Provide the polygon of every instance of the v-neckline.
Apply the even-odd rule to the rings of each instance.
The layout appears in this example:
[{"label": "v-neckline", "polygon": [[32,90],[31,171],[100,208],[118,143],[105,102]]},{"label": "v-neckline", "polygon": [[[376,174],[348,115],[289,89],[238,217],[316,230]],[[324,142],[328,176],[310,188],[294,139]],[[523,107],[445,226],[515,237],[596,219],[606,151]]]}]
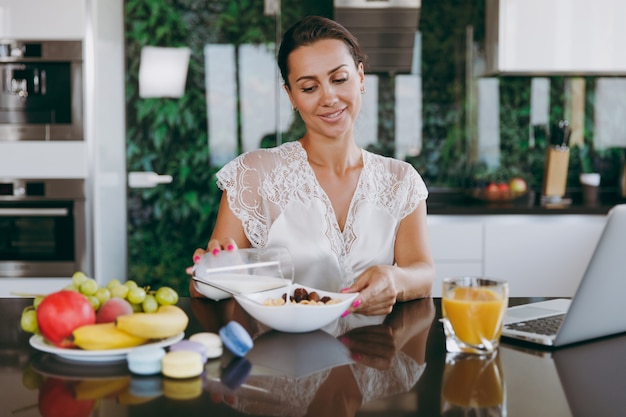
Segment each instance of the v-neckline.
[{"label": "v-neckline", "polygon": [[331,215],[334,227],[342,237],[347,230],[351,230],[351,226],[353,221],[353,206],[362,184],[363,173],[366,167],[366,159],[363,149],[360,149],[362,163],[363,165],[360,172],[352,195],[348,207],[345,222],[342,228],[338,221],[337,214],[326,191],[322,186],[317,177],[315,171],[308,160],[308,153],[302,144],[298,141],[299,146],[302,152],[303,163],[308,167],[309,172],[312,177],[324,204],[326,205],[326,209]]}]

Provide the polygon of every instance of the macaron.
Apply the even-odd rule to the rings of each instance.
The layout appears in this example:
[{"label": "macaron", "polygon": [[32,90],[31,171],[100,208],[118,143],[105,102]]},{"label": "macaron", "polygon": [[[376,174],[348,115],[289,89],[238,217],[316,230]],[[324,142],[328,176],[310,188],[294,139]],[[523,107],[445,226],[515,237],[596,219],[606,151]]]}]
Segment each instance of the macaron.
[{"label": "macaron", "polygon": [[196,377],[202,374],[204,367],[201,354],[197,352],[185,350],[174,351],[176,352],[169,351],[162,359],[162,374],[168,377],[180,379]]},{"label": "macaron", "polygon": [[219,334],[224,345],[235,355],[241,357],[245,356],[249,350],[253,348],[253,342],[251,337],[247,331],[237,322],[231,321],[219,330]]},{"label": "macaron", "polygon": [[201,333],[196,333],[190,336],[189,340],[203,344],[206,348],[205,353],[207,359],[211,359],[220,357],[223,352],[223,346],[222,341],[219,335],[215,333],[209,332],[199,332]]},{"label": "macaron", "polygon": [[184,351],[190,351],[199,353],[201,356],[203,364],[207,359],[205,346],[203,344],[196,341],[186,340],[182,340],[174,344],[169,347],[169,352]]},{"label": "macaron", "polygon": [[163,348],[154,346],[141,346],[131,350],[127,355],[128,368],[132,373],[142,375],[151,375],[160,373],[162,368],[162,358],[166,355],[166,351]]}]

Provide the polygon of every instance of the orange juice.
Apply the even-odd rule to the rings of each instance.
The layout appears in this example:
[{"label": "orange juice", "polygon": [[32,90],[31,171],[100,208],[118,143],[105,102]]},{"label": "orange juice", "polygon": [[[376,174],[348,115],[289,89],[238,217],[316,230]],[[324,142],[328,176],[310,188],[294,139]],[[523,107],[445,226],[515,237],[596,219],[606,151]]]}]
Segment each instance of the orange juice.
[{"label": "orange juice", "polygon": [[502,405],[504,401],[504,382],[498,355],[487,360],[476,356],[471,357],[456,358],[458,359],[446,363],[444,372],[442,390],[442,399],[452,405],[467,408],[481,408],[496,407]]},{"label": "orange juice", "polygon": [[443,295],[442,302],[443,317],[447,318],[457,338],[464,343],[472,345],[480,345],[484,341],[493,342],[499,339],[502,328],[503,319],[508,302],[508,297],[488,288],[472,287],[458,287],[450,290]]}]

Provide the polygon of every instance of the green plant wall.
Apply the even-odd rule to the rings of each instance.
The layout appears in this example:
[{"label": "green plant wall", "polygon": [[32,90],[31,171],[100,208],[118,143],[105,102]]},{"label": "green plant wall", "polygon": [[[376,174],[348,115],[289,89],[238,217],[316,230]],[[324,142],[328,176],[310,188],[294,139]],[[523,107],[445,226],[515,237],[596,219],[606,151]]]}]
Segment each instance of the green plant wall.
[{"label": "green plant wall", "polygon": [[[131,189],[128,194],[128,241],[129,253],[128,278],[142,285],[158,286],[167,285],[173,287],[182,295],[187,295],[189,278],[184,269],[190,265],[193,251],[198,247],[205,247],[213,229],[221,194],[215,182],[215,174],[219,167],[210,166],[207,131],[207,111],[203,47],[209,43],[228,43],[236,46],[245,43],[274,43],[280,28],[288,25],[303,14],[317,14],[331,16],[332,2],[284,0],[279,21],[273,16],[263,16],[264,0],[128,0],[125,4],[126,60],[127,171],[152,171],[173,176],[173,183],[146,189]],[[138,80],[141,48],[148,45],[173,47],[186,46],[192,49],[185,94],[181,99],[154,98],[144,99],[139,97]],[[297,123],[284,139],[292,141],[302,128]]]}]

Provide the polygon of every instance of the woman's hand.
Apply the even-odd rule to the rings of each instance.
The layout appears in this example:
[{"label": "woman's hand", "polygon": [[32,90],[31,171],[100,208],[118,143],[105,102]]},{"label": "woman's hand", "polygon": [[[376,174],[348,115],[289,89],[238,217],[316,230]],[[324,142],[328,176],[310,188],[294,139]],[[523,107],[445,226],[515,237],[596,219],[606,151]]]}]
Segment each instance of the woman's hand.
[{"label": "woman's hand", "polygon": [[351,287],[341,290],[345,293],[361,292],[360,294],[343,316],[353,312],[357,312],[366,315],[380,315],[389,314],[396,302],[397,296],[397,292],[393,272],[394,266],[384,265],[369,267],[367,270],[358,277]]},{"label": "woman's hand", "polygon": [[[197,248],[192,255],[193,265],[186,268],[186,273],[189,275],[193,275],[194,267],[206,253],[212,253],[215,257],[223,250],[231,252],[237,249],[238,247],[234,239],[226,239],[222,241],[215,239],[211,239],[208,244],[206,249]],[[196,288],[193,278],[190,282],[189,290],[191,297],[204,297]]]}]

